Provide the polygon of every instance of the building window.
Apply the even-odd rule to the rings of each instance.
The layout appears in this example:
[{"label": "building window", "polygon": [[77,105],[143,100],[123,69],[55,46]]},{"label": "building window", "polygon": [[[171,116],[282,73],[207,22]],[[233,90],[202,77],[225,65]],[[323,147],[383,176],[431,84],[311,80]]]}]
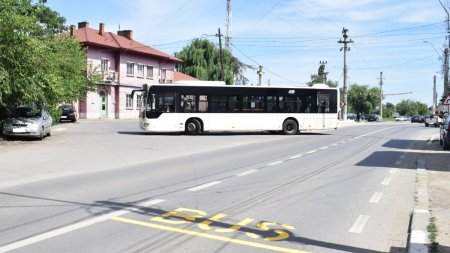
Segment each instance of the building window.
[{"label": "building window", "polygon": [[101,59],[101,71],[104,72],[108,72],[109,68],[109,60],[107,59]]},{"label": "building window", "polygon": [[137,95],[136,103],[136,107],[137,109],[141,108],[142,104],[142,95]]},{"label": "building window", "polygon": [[161,69],[161,81],[159,82],[164,83],[165,83],[166,77],[166,69]]},{"label": "building window", "polygon": [[132,94],[126,94],[126,107],[127,109],[131,109],[133,106],[133,99],[131,95]]},{"label": "building window", "polygon": [[142,64],[137,64],[137,76],[143,78],[144,76],[144,65]]},{"label": "building window", "polygon": [[130,76],[134,76],[134,69],[135,63],[131,62],[127,62],[127,75]]},{"label": "building window", "polygon": [[153,79],[153,66],[147,66],[147,79]]}]

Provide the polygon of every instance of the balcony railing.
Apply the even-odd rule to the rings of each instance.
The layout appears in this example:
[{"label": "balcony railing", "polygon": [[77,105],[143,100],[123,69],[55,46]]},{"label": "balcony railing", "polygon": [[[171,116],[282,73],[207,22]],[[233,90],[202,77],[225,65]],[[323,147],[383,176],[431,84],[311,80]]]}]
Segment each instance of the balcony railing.
[{"label": "balcony railing", "polygon": [[103,80],[101,81],[108,82],[118,82],[119,73],[118,72],[108,71],[103,71],[101,72]]}]

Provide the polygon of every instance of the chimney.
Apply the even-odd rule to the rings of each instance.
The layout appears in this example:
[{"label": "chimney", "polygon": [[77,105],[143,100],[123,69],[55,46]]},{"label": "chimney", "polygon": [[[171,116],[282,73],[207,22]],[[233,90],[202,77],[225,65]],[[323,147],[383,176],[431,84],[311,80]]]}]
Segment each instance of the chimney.
[{"label": "chimney", "polygon": [[78,25],[78,29],[82,28],[86,28],[84,27],[88,28],[89,26],[89,22],[85,21],[81,22],[79,22]]},{"label": "chimney", "polygon": [[75,26],[74,25],[70,25],[70,37],[73,37],[74,36],[74,32]]},{"label": "chimney", "polygon": [[104,23],[100,23],[99,26],[99,35],[103,35],[104,33],[105,24]]},{"label": "chimney", "polygon": [[129,39],[130,40],[134,39],[132,38],[133,32],[132,30],[121,30],[123,31],[118,31],[118,35],[123,36]]}]

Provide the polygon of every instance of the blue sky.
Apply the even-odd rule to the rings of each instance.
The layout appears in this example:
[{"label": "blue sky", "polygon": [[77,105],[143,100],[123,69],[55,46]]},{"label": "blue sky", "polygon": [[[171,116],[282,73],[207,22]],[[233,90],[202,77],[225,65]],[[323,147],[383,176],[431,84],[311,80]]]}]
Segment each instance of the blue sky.
[{"label": "blue sky", "polygon": [[[401,95],[387,95],[384,102],[398,103],[405,98],[423,102],[431,106],[432,102],[433,74],[437,76],[438,98],[443,94],[443,81],[441,70],[443,49],[448,43],[446,25],[446,13],[438,0],[275,0],[232,0],[232,30],[233,54],[242,61],[255,66],[263,65],[265,69],[263,84],[267,84],[270,78],[271,85],[294,85],[303,84],[309,81],[311,74],[317,73],[320,61],[327,61],[326,69],[329,79],[339,82],[339,87],[343,86],[343,52],[340,51],[341,45],[337,43],[342,37],[342,27],[349,29],[349,38],[353,40],[348,53],[348,85],[355,83],[379,87],[379,75],[383,71],[383,89],[385,94],[413,93]],[[194,38],[206,38],[218,44],[217,29],[221,28],[222,33],[226,33],[226,0],[136,0],[132,1],[108,0],[89,0],[67,1],[48,0],[47,5],[67,19],[67,25],[76,24],[81,21],[88,21],[91,27],[98,29],[98,23],[104,22],[106,31],[115,32],[119,29],[132,29],[136,40],[170,54],[179,51]],[[257,83],[258,77],[255,71],[247,71],[246,75],[252,83]],[[441,0],[444,5],[448,7],[448,0]]]}]

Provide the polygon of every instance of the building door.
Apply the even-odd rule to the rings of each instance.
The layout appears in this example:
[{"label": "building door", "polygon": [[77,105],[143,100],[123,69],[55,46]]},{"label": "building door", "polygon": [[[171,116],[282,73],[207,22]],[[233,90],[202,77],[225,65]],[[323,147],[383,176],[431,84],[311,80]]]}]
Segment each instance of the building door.
[{"label": "building door", "polygon": [[100,113],[100,117],[102,118],[106,118],[108,116],[107,113],[107,95],[106,91],[102,90],[103,91],[99,91],[100,107],[99,109]]}]

